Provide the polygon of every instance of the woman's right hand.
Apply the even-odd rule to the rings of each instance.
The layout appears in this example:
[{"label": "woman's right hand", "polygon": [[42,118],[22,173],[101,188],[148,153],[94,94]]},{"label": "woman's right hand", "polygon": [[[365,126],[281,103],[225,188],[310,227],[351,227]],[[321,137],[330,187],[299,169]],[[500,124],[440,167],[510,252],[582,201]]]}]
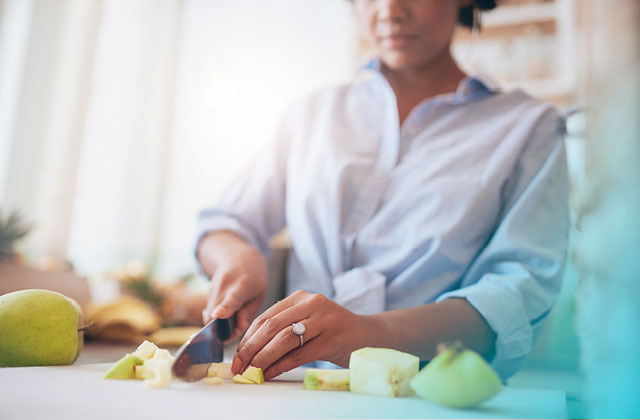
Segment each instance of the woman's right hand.
[{"label": "woman's right hand", "polygon": [[268,272],[266,260],[262,253],[235,234],[228,232],[217,232],[208,235],[202,239],[198,249],[198,257],[205,271],[211,275],[211,285],[206,308],[203,312],[203,320],[206,324],[213,318],[227,319],[236,314],[236,326],[228,341],[232,341],[242,336],[251,324],[264,299],[266,293]]}]

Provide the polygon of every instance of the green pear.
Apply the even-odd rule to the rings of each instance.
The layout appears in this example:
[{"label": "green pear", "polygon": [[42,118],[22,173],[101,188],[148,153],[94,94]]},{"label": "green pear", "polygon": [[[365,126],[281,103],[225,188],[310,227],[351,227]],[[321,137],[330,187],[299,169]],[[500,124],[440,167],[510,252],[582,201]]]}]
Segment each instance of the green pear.
[{"label": "green pear", "polygon": [[126,354],[125,356],[115,363],[109,371],[105,374],[104,379],[134,379],[135,375],[135,366],[143,364],[143,360],[132,354]]},{"label": "green pear", "polygon": [[0,366],[23,366],[66,365],[71,364],[79,353],[79,343],[78,334],[79,314],[70,299],[59,293],[47,290],[34,289],[13,292],[0,296]]},{"label": "green pear", "polygon": [[351,353],[349,365],[350,375],[350,391],[358,393],[382,396],[397,397],[412,395],[414,392],[409,385],[409,381],[419,372],[419,358],[410,354],[391,349],[379,348],[362,348]]},{"label": "green pear", "polygon": [[349,369],[313,369],[311,368],[306,371],[303,383],[303,389],[310,390],[350,391],[350,373]]},{"label": "green pear", "polygon": [[423,398],[444,406],[460,408],[474,406],[492,397],[502,390],[502,382],[496,373],[482,357],[474,351],[465,348],[457,341],[452,345],[438,345],[438,355],[414,377],[410,384],[417,394]]}]

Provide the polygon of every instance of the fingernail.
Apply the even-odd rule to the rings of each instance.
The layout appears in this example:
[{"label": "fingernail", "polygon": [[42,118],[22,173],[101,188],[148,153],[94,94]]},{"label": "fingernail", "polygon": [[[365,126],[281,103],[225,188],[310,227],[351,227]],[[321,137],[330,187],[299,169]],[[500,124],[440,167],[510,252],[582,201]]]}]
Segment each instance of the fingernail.
[{"label": "fingernail", "polygon": [[238,374],[241,367],[241,363],[240,359],[236,356],[234,356],[231,368],[232,372]]}]

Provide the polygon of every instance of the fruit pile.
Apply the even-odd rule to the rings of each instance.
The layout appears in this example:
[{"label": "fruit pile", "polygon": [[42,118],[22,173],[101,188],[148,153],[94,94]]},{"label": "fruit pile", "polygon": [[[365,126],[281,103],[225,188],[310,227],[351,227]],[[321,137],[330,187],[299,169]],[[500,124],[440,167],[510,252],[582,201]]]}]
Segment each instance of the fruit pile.
[{"label": "fruit pile", "polygon": [[[172,367],[175,359],[168,350],[159,348],[153,343],[146,340],[132,353],[128,353],[113,365],[109,371],[104,375],[104,379],[132,379],[143,380],[146,387],[161,388],[169,387],[172,379]],[[210,385],[223,384],[226,379],[231,379],[234,383],[245,384],[264,384],[264,379],[262,369],[250,366],[240,375],[232,375],[230,363],[212,363],[209,367],[204,383]]]},{"label": "fruit pile", "polygon": [[[503,384],[493,369],[476,353],[463,347],[457,342],[451,345],[439,345],[439,354],[419,372],[419,357],[392,349],[376,348],[363,348],[353,352],[350,358],[349,369],[307,369],[303,383],[303,390],[343,391],[387,397],[404,397],[416,394],[423,398],[444,406],[458,408],[475,406],[491,398],[501,391]],[[171,380],[171,369],[174,359],[167,350],[160,349],[149,341],[144,341],[135,352],[124,356],[105,374],[104,379],[142,379],[147,387],[169,387]],[[233,375],[230,363],[211,363],[204,384],[214,385],[221,384],[230,379],[237,384],[264,384],[263,371],[250,365],[242,375]]]},{"label": "fruit pile", "polygon": [[451,345],[439,345],[438,355],[419,372],[419,357],[392,349],[374,348],[365,348],[352,352],[348,369],[308,369],[303,382],[303,389],[316,390],[348,391],[364,394],[392,397],[402,397],[416,394],[423,398],[444,406],[458,408],[475,406],[491,398],[501,391],[502,383],[499,377],[480,355],[463,347],[457,342]]}]

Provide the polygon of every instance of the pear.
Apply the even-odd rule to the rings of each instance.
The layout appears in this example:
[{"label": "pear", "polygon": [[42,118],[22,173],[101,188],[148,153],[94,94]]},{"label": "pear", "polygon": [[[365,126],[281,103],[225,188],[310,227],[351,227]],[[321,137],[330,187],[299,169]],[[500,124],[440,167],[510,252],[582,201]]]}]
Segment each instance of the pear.
[{"label": "pear", "polygon": [[379,348],[362,348],[351,353],[349,365],[350,375],[350,391],[358,393],[393,397],[413,395],[413,391],[409,385],[409,381],[419,372],[419,358],[410,354],[391,349]]},{"label": "pear", "polygon": [[303,383],[303,389],[310,390],[348,391],[350,390],[350,373],[349,369],[307,369]]},{"label": "pear", "polygon": [[462,347],[461,343],[457,342],[452,345],[440,344],[438,348],[438,355],[417,374],[410,384],[417,394],[423,398],[444,406],[460,408],[474,406],[492,397],[502,390],[502,382],[496,373],[480,355],[473,351]]},{"label": "pear", "polygon": [[135,370],[136,366],[143,364],[143,360],[139,358],[132,354],[128,354],[115,363],[113,367],[105,374],[104,379],[134,379],[135,375]]},{"label": "pear", "polygon": [[80,352],[78,328],[79,322],[79,313],[70,299],[59,293],[47,290],[37,289],[31,289],[13,292],[0,296],[0,354],[0,366],[26,366],[67,365],[72,363]]}]

